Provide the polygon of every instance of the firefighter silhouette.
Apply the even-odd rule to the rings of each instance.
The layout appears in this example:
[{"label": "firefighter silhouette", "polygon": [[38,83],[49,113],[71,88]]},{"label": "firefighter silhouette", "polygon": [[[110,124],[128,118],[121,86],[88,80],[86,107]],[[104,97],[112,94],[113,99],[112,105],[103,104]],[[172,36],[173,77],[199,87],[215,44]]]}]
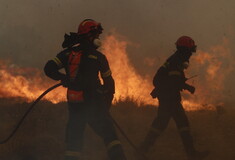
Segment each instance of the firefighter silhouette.
[{"label": "firefighter silhouette", "polygon": [[[99,37],[103,30],[101,24],[91,19],[86,19],[80,23],[77,33],[70,33],[70,35],[65,34],[65,39],[62,45],[65,49],[57,55],[54,59],[47,62],[44,69],[46,75],[55,80],[61,80],[64,87],[67,87],[67,94],[69,117],[66,132],[66,142],[67,146],[65,154],[65,160],[81,160],[81,153],[83,146],[84,130],[87,123],[103,140],[107,148],[108,156],[110,160],[124,160],[126,159],[120,142],[116,134],[109,112],[109,108],[111,104],[115,90],[115,86],[106,56],[97,50],[97,49],[101,44]],[[102,86],[98,74],[101,73],[103,84]],[[64,68],[67,74],[64,74],[58,70]]]},{"label": "firefighter silhouette", "polygon": [[193,52],[196,52],[196,47],[195,43],[193,39],[187,36],[182,36],[177,40],[175,44],[177,49],[175,53],[167,59],[165,63],[160,67],[154,77],[153,82],[154,88],[150,95],[154,98],[158,98],[159,102],[158,112],[156,117],[152,123],[151,127],[144,140],[140,147],[143,152],[147,153],[157,138],[166,128],[168,124],[170,119],[173,118],[175,122],[179,132],[186,152],[189,159],[202,159],[208,155],[208,151],[200,152],[195,150],[192,137],[190,131],[188,118],[187,117],[181,103],[181,97],[180,92],[183,90],[188,90],[193,95],[196,89],[192,86],[186,83],[187,78],[185,77],[184,70],[188,68],[190,58]]}]

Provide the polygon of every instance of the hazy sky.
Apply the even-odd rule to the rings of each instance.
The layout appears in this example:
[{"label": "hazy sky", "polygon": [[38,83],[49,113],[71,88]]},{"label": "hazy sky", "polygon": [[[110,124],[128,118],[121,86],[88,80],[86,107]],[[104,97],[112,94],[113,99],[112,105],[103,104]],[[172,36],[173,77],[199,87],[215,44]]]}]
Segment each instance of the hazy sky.
[{"label": "hazy sky", "polygon": [[235,49],[235,0],[98,0],[94,1],[86,0],[50,0],[46,1],[38,0],[0,0],[0,59],[13,59],[14,63],[34,67],[42,68],[47,60],[53,57],[60,51],[64,33],[72,31],[76,32],[78,24],[85,18],[91,18],[101,22],[104,28],[104,34],[108,34],[113,28],[118,33],[124,36],[130,41],[138,45],[128,46],[129,57],[136,67],[140,70],[143,63],[142,59],[145,57],[160,59],[169,55],[173,52],[176,39],[182,35],[188,35],[194,38],[197,44],[199,49],[207,50],[211,46],[222,43],[223,36],[229,38],[231,50]]}]

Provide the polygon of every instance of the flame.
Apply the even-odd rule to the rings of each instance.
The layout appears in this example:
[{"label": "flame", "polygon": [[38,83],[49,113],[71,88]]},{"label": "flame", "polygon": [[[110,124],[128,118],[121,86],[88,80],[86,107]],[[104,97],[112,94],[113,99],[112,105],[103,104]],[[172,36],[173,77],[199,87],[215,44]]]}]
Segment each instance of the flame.
[{"label": "flame", "polygon": [[103,52],[107,57],[109,61],[112,72],[116,83],[116,87],[115,100],[117,101],[122,100],[128,97],[132,99],[140,105],[141,104],[145,105],[148,104],[152,104],[156,106],[157,102],[151,98],[150,93],[153,88],[152,85],[151,80],[146,77],[141,77],[137,72],[130,62],[126,50],[128,43],[127,41],[119,40],[117,35],[111,35],[106,37],[104,41]]},{"label": "flame", "polygon": [[[218,105],[222,105],[225,97],[224,93],[225,89],[225,82],[227,76],[231,73],[234,68],[234,59],[228,46],[228,40],[223,38],[223,44],[211,47],[208,52],[200,50],[191,58],[191,66],[185,74],[190,75],[199,74],[199,77],[191,80],[188,83],[196,87],[196,92],[193,96],[186,91],[183,92],[183,99],[182,103],[186,110],[210,109],[214,109]],[[156,105],[157,101],[152,99],[149,94],[153,88],[152,84],[152,80],[147,77],[141,77],[130,62],[126,50],[127,45],[131,43],[121,40],[119,36],[115,35],[111,35],[105,38],[103,51],[109,60],[113,75],[116,81],[116,93],[115,98],[117,101],[122,100],[122,98],[132,97],[135,102],[136,100],[138,104],[147,104]],[[144,60],[144,63],[149,62],[149,66],[153,66],[152,62],[157,62],[157,59],[149,59],[147,56]]]},{"label": "flame", "polygon": [[[34,100],[42,93],[54,83],[52,81],[48,83],[48,79],[47,79],[42,75],[41,71],[35,68],[29,68],[19,67],[13,64],[12,64],[8,61],[2,61],[1,59],[0,64],[0,98],[8,98],[17,97],[25,99],[28,103]],[[60,89],[55,90],[47,95],[46,94],[45,99],[52,102],[53,103],[57,103],[63,101],[65,101],[65,95],[60,93],[66,91],[62,88],[58,88]]]},{"label": "flame", "polygon": [[[223,93],[225,89],[225,83],[226,77],[230,74],[234,67],[234,59],[228,46],[228,40],[224,39],[222,44],[210,48],[208,52],[199,51],[193,55],[190,62],[191,66],[186,73],[188,75],[200,74],[197,78],[193,79],[188,82],[196,87],[196,92],[194,96],[186,92],[183,93],[183,104],[186,110],[196,110],[204,108],[209,109],[213,109],[217,104],[222,104],[225,97]],[[139,106],[144,105],[156,105],[158,104],[157,100],[152,99],[149,94],[153,88],[152,83],[152,78],[140,76],[129,60],[126,48],[131,43],[116,34],[111,34],[113,35],[106,36],[103,43],[102,52],[106,55],[109,62],[113,77],[115,78],[116,90],[114,103],[129,98],[137,103]],[[13,64],[9,61],[0,60],[0,98],[5,98],[20,97],[24,99],[28,102],[35,100],[40,94],[55,83],[55,82],[44,76],[41,70],[34,68],[19,67]],[[46,95],[45,99],[54,103],[58,103],[66,100],[66,88],[60,87]],[[152,62],[149,66],[153,65],[152,63],[157,62],[156,60],[146,57],[144,63]],[[153,77],[153,74],[148,76]]]}]

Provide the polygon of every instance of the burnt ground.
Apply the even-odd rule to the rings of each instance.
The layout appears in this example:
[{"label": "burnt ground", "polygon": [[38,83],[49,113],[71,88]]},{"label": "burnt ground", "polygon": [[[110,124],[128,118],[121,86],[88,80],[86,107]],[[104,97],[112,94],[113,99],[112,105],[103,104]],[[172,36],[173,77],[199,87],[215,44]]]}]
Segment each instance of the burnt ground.
[{"label": "burnt ground", "polygon": [[[34,109],[31,114],[27,117],[25,121],[16,134],[9,142],[0,145],[0,160],[63,160],[63,153],[65,146],[64,140],[65,132],[64,132],[67,119],[67,107],[66,103],[54,104],[47,102],[40,102]],[[200,150],[210,150],[211,154],[205,160],[235,160],[235,109],[231,106],[226,106],[215,111],[204,110],[187,112],[189,118],[196,147]],[[131,101],[125,101],[114,105],[111,109],[111,113],[113,117],[119,124],[133,142],[134,144],[138,145],[142,141],[150,126],[153,119],[157,112],[156,107],[149,106],[137,107],[135,103]],[[175,125],[172,120],[165,132],[157,140],[153,148],[148,155],[150,160],[186,160],[186,158],[180,138]],[[8,136],[12,129],[30,105],[21,101],[16,102],[11,99],[0,99],[0,140],[1,140]],[[106,160],[107,158],[105,147],[101,139],[87,126],[85,133],[85,144],[83,152],[84,160]],[[126,154],[129,160],[136,160],[136,153],[118,131],[118,133]]]}]

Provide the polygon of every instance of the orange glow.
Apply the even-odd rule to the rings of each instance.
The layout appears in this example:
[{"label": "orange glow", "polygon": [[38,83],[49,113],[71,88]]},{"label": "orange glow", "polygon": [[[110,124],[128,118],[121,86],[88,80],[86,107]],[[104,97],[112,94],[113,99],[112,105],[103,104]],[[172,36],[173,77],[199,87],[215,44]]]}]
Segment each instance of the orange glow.
[{"label": "orange glow", "polygon": [[151,104],[155,105],[157,104],[156,100],[153,100],[150,95],[150,93],[153,88],[152,84],[152,80],[145,77],[141,77],[130,63],[126,49],[128,42],[124,41],[118,39],[117,36],[111,35],[105,38],[102,52],[107,56],[115,81],[116,89],[115,97],[115,101],[118,101],[124,99],[128,97],[132,99],[137,102],[138,105],[142,104],[146,105],[147,104]]},{"label": "orange glow", "polygon": [[[55,84],[51,81],[48,82],[48,79],[45,79],[45,76],[43,76],[40,70],[33,68],[27,68],[19,67],[15,65],[10,63],[11,62],[0,61],[0,89],[1,87],[0,94],[0,98],[6,98],[17,97],[25,99],[28,103],[34,100],[43,92],[52,85]],[[45,99],[52,102],[53,103],[57,103],[61,101],[65,101],[65,91],[66,90],[61,87],[46,95],[44,99]]]},{"label": "orange glow", "polygon": [[[196,87],[196,92],[193,96],[186,91],[183,92],[183,104],[186,110],[213,109],[215,106],[223,103],[224,96],[223,92],[225,88],[225,80],[234,67],[234,59],[227,45],[228,41],[224,39],[223,43],[224,44],[212,47],[208,52],[199,51],[192,56],[189,69],[186,71],[186,75],[193,75],[198,74],[199,76],[193,79],[188,82]],[[110,65],[114,79],[115,79],[116,89],[114,103],[129,98],[136,102],[139,106],[144,105],[156,105],[158,104],[157,100],[151,98],[150,93],[153,88],[152,83],[152,77],[155,75],[147,75],[150,77],[143,77],[139,75],[129,60],[126,48],[129,43],[115,34],[105,37],[101,51],[106,55]],[[20,97],[24,99],[28,102],[35,100],[39,95],[52,85],[56,83],[45,76],[40,69],[19,67],[8,62],[0,60],[0,98]],[[55,103],[66,101],[66,88],[60,87],[46,95],[45,100]],[[151,62],[150,68],[156,60],[145,57],[142,63]]]},{"label": "orange glow", "polygon": [[189,81],[196,87],[196,91],[195,95],[186,95],[187,99],[192,103],[198,104],[197,108],[198,107],[209,109],[215,108],[217,106],[223,104],[224,99],[226,98],[226,94],[224,94],[225,90],[225,85],[226,81],[225,81],[234,68],[235,62],[234,58],[228,46],[228,40],[223,38],[223,44],[211,47],[208,52],[205,52],[200,50],[192,56],[190,63],[191,63],[190,67],[187,73],[191,75],[198,74],[198,77]]},{"label": "orange glow", "polygon": [[[192,95],[186,91],[183,91],[182,95],[183,101],[182,100],[183,105],[186,110],[210,109],[215,109],[216,106],[223,104],[224,97],[223,92],[225,89],[225,80],[234,67],[234,59],[228,47],[228,40],[224,39],[222,45],[215,46],[210,48],[209,52],[199,51],[193,55],[190,62],[191,66],[186,72],[186,74],[191,76],[196,74],[200,75],[196,78],[192,79],[187,82],[196,87],[196,91],[194,95]],[[103,52],[107,57],[110,63],[114,78],[116,82],[116,92],[115,97],[116,101],[130,97],[136,101],[140,104],[144,104],[157,105],[157,100],[153,100],[149,94],[153,88],[152,83],[152,79],[145,77],[141,77],[135,69],[131,64],[127,55],[126,48],[129,42],[121,40],[118,36],[111,35],[105,38]],[[145,64],[147,60],[152,63],[148,66],[153,66],[152,62],[158,62],[153,59],[150,60],[146,57],[143,61]],[[155,75],[150,75],[148,76],[152,77]]]}]

